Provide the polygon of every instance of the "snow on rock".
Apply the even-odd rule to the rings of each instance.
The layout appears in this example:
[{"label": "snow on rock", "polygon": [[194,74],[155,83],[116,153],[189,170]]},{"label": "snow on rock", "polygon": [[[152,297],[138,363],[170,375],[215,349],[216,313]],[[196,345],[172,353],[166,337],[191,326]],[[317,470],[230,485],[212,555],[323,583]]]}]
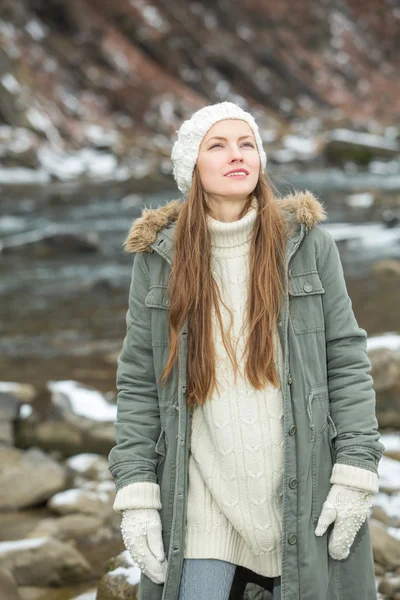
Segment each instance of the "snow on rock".
[{"label": "snow on rock", "polygon": [[11,541],[4,542],[0,542],[0,555],[3,554],[16,551],[27,550],[34,548],[37,548],[47,542],[48,538],[43,537],[41,538],[20,539]]},{"label": "snow on rock", "polygon": [[88,470],[93,467],[97,460],[100,455],[93,453],[82,453],[72,457],[67,460],[67,465],[76,472],[80,473],[84,473]]},{"label": "snow on rock", "polygon": [[106,401],[101,393],[96,390],[84,386],[73,380],[67,380],[63,381],[49,381],[47,386],[52,395],[52,401],[63,410],[71,410],[75,415],[82,416],[95,421],[112,422],[116,421],[117,411],[117,406],[111,404]]},{"label": "snow on rock", "polygon": [[37,19],[31,19],[25,26],[26,31],[28,32],[35,41],[39,41],[43,40],[47,36],[49,32],[49,28],[42,23]]},{"label": "snow on rock", "polygon": [[387,348],[393,350],[400,350],[400,335],[394,332],[390,332],[380,335],[376,336],[368,337],[367,344],[367,349],[372,350],[378,348]]},{"label": "snow on rock", "polygon": [[129,585],[133,586],[138,584],[140,580],[140,576],[141,570],[136,566],[127,568],[123,567],[118,567],[112,571],[107,574],[112,577],[116,577],[123,576]]},{"label": "snow on rock", "polygon": [[366,248],[370,250],[373,248],[389,248],[393,244],[397,244],[400,240],[400,228],[388,228],[382,223],[368,223],[364,224],[344,223],[331,223],[323,226],[332,235],[336,242],[350,242],[358,248]]},{"label": "snow on rock", "polygon": [[101,147],[108,147],[112,146],[117,143],[119,139],[119,135],[117,131],[113,130],[107,131],[102,127],[98,125],[92,124],[87,124],[84,129],[87,139],[96,146]]},{"label": "snow on rock", "polygon": [[[44,170],[61,181],[69,181],[83,176],[101,181],[115,180],[119,177],[126,177],[125,171],[120,172],[117,159],[113,154],[101,152],[92,148],[84,148],[75,152],[65,153],[57,152],[47,147],[43,146],[38,151],[38,158]],[[113,132],[109,134],[108,144],[111,143]],[[100,139],[99,133],[97,133],[98,144]],[[105,139],[105,134],[103,134],[103,142]]]},{"label": "snow on rock", "polygon": [[374,134],[349,130],[341,128],[333,130],[326,133],[326,140],[331,141],[337,141],[349,143],[377,149],[383,149],[395,152],[400,152],[400,147],[396,140],[391,138]]},{"label": "snow on rock", "polygon": [[21,91],[21,87],[19,83],[13,75],[9,73],[6,73],[6,74],[2,76],[0,80],[2,84],[7,90],[9,92],[12,94],[16,94]]},{"label": "snow on rock", "polygon": [[400,491],[400,461],[393,459],[383,455],[378,465],[379,487],[386,491],[395,492]]},{"label": "snow on rock", "polygon": [[70,600],[96,600],[97,594],[97,589],[93,589],[95,590],[91,590],[73,598]]},{"label": "snow on rock", "polygon": [[89,514],[101,518],[109,517],[112,513],[112,505],[115,494],[114,491],[108,493],[99,489],[95,490],[82,489],[78,488],[74,488],[55,494],[48,502],[48,507],[58,513],[62,515],[77,513]]},{"label": "snow on rock", "polygon": [[391,494],[387,494],[382,492],[379,492],[373,496],[373,505],[381,507],[389,517],[394,518],[400,518],[400,492]]},{"label": "snow on rock", "polygon": [[291,155],[293,160],[309,160],[313,158],[317,155],[319,148],[317,140],[310,137],[301,137],[297,135],[287,135],[282,138],[283,148],[284,148],[283,152],[286,152],[287,156]]},{"label": "snow on rock", "polygon": [[76,474],[89,479],[93,479],[97,481],[106,481],[111,479],[111,475],[109,471],[107,459],[99,454],[93,453],[80,453],[68,459],[66,463],[69,468]]},{"label": "snow on rock", "polygon": [[385,447],[385,452],[400,452],[400,432],[392,432],[394,433],[382,434],[381,433],[380,440],[384,445]]},{"label": "snow on rock", "polygon": [[21,402],[31,402],[36,398],[37,393],[34,387],[30,384],[22,384],[17,382],[7,381],[0,381],[0,393],[5,393],[13,396]]},{"label": "snow on rock", "polygon": [[22,404],[20,408],[19,417],[19,418],[24,419],[28,418],[31,415],[33,411],[32,406],[28,404]]},{"label": "snow on rock", "polygon": [[9,184],[13,185],[17,184],[42,184],[50,182],[50,175],[45,171],[41,169],[36,170],[20,167],[10,167],[8,168],[0,168],[0,184]]},{"label": "snow on rock", "polygon": [[397,539],[400,541],[400,528],[392,527],[388,527],[387,532],[388,534]]},{"label": "snow on rock", "polygon": [[347,204],[352,207],[357,207],[364,208],[372,206],[374,202],[374,195],[368,191],[363,193],[359,193],[347,195],[345,200]]}]

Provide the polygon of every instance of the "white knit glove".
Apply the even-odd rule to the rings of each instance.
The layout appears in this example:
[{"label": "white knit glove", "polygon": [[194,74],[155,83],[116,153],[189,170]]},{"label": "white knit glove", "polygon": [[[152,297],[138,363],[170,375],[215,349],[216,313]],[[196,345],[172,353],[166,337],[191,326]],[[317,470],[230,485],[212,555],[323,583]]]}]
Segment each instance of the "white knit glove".
[{"label": "white knit glove", "polygon": [[368,514],[369,509],[372,505],[372,493],[338,484],[333,484],[325,501],[315,531],[315,535],[322,536],[330,524],[334,522],[334,526],[329,539],[328,551],[331,557],[336,560],[342,560],[348,556],[357,533],[366,519]]},{"label": "white knit glove", "polygon": [[142,572],[156,584],[160,584],[164,582],[166,577],[167,564],[162,537],[162,527],[160,515],[158,509],[130,509],[124,510],[121,523],[121,530],[124,543],[133,560],[141,568]]}]

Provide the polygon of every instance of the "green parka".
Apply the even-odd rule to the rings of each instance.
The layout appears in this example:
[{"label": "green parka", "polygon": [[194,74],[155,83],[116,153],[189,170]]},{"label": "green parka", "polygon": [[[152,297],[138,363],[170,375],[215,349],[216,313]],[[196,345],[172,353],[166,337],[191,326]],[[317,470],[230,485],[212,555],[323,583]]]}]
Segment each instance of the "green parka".
[{"label": "green parka", "polygon": [[[276,200],[285,218],[287,235],[285,293],[278,325],[284,358],[282,390],[284,403],[284,422],[282,600],[377,600],[372,549],[368,520],[359,531],[346,560],[334,561],[328,553],[328,540],[333,524],[322,537],[317,537],[314,532],[322,507],[331,486],[330,479],[334,463],[362,468],[376,479],[378,463],[385,449],[379,438],[375,407],[375,395],[366,348],[366,332],[358,326],[347,291],[338,249],[331,235],[318,224],[327,217],[321,204],[310,192],[305,190]],[[142,216],[134,221],[124,247],[133,254],[133,268],[126,322],[127,329],[117,368],[118,408],[116,427],[116,444],[109,454],[109,466],[118,490],[129,484],[146,481],[159,484],[162,507],[160,511],[164,546],[169,564],[165,583],[156,585],[142,572],[138,600],[177,600],[184,555],[191,411],[186,406],[187,369],[187,321],[179,337],[179,372],[176,364],[169,384],[162,388],[157,383],[168,357],[168,307],[167,285],[174,254],[173,235],[182,202],[173,200],[161,208],[144,210]]]}]

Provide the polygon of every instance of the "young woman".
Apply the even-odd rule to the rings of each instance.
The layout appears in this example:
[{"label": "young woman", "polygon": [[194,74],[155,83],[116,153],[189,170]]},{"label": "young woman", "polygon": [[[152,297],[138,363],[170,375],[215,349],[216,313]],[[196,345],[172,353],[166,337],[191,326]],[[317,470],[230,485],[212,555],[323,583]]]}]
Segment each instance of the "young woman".
[{"label": "young woman", "polygon": [[266,157],[257,125],[252,115],[231,102],[223,102],[202,108],[181,125],[172,152],[175,180],[185,199],[147,210],[133,223],[124,247],[134,255],[126,334],[117,367],[118,408],[116,443],[109,456],[110,470],[116,482],[115,511],[123,513],[121,528],[125,545],[142,570],[138,600],[228,600],[237,567],[263,577],[275,600],[376,600],[373,557],[367,518],[372,496],[378,489],[377,466],[385,447],[380,443],[375,412],[375,396],[366,349],[366,332],[358,326],[347,291],[337,247],[331,235],[318,224],[327,217],[321,203],[308,191],[277,199],[265,171]]}]

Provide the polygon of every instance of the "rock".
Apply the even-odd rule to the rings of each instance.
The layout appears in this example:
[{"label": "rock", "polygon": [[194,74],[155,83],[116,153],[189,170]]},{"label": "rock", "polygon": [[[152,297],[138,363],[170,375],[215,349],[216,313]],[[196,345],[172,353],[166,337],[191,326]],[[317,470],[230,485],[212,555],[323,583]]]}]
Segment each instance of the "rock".
[{"label": "rock", "polygon": [[84,437],[84,428],[77,423],[73,423],[59,419],[49,419],[41,422],[35,412],[33,414],[19,422],[16,427],[16,443],[23,448],[28,448],[31,446],[37,446],[46,451],[59,451],[62,455],[67,456],[76,454],[82,451],[85,446]]},{"label": "rock", "polygon": [[373,349],[368,352],[372,367],[371,374],[374,380],[374,388],[376,392],[376,411],[379,424],[382,428],[400,429],[400,351],[382,347]]},{"label": "rock", "polygon": [[96,516],[85,514],[73,514],[52,518],[42,519],[28,536],[33,538],[38,537],[52,537],[64,541],[73,539],[77,540],[81,538],[87,538],[89,535],[96,534],[103,524],[103,520]]},{"label": "rock", "polygon": [[369,524],[371,533],[374,558],[374,561],[384,566],[386,570],[391,570],[400,566],[400,541],[387,533],[385,525],[373,518],[369,518]]},{"label": "rock", "polygon": [[74,473],[80,475],[89,479],[98,481],[111,480],[112,477],[108,467],[108,462],[106,458],[98,454],[92,453],[82,453],[73,456],[66,461],[66,466]]},{"label": "rock", "polygon": [[378,591],[383,594],[386,594],[389,598],[393,598],[396,593],[400,593],[400,576],[392,576],[386,575],[379,584]]},{"label": "rock", "polygon": [[67,490],[59,493],[52,497],[48,502],[48,507],[58,513],[63,514],[79,513],[90,514],[98,517],[104,519],[110,516],[112,510],[114,491],[105,491],[100,488],[94,489],[81,489],[77,488]]},{"label": "rock", "polygon": [[26,448],[35,445],[47,451],[58,450],[65,458],[82,453],[94,453],[107,456],[111,449],[115,444],[115,430],[114,425],[117,410],[116,405],[107,401],[104,396],[97,390],[74,381],[52,381],[47,384],[50,394],[46,411],[41,413],[34,409],[33,413],[24,419],[19,420],[16,425],[15,432],[16,442],[19,447]]},{"label": "rock", "polygon": [[31,403],[37,396],[37,392],[33,385],[28,384],[24,384],[13,382],[2,381],[0,384],[0,392],[5,394],[10,395],[17,399],[21,404],[26,403]]},{"label": "rock", "polygon": [[24,586],[20,586],[19,589],[21,600],[96,600],[96,590],[92,588],[87,589],[88,583],[83,584],[77,584],[70,586],[60,588],[50,587]]},{"label": "rock", "polygon": [[380,276],[384,276],[393,277],[393,276],[400,277],[400,260],[392,259],[384,259],[386,260],[375,261],[372,266],[371,269],[374,275]]},{"label": "rock", "polygon": [[334,129],[329,131],[325,135],[325,143],[324,154],[331,163],[342,164],[349,161],[362,165],[368,165],[370,161],[379,156],[384,157],[396,156],[399,152],[399,143],[395,140],[391,140],[383,136],[362,132],[351,131],[344,129]]},{"label": "rock", "polygon": [[66,470],[42,451],[36,448],[29,449],[25,452],[19,449],[4,446],[0,446],[0,509],[9,510],[33,506],[46,500],[59,491],[65,488],[67,480]]},{"label": "rock", "polygon": [[89,580],[91,576],[91,568],[89,564],[79,551],[71,543],[65,543],[49,538],[33,538],[0,543],[0,566],[11,571],[18,585],[41,586],[60,586]]},{"label": "rock", "polygon": [[124,551],[115,557],[106,562],[106,573],[99,582],[97,596],[96,600],[136,600],[138,592],[138,585],[141,573],[140,568],[135,565],[128,551]]},{"label": "rock", "polygon": [[10,571],[4,568],[0,568],[0,584],[1,596],[2,600],[21,600],[17,584],[13,576]]},{"label": "rock", "polygon": [[372,517],[385,524],[389,526],[393,526],[393,519],[389,516],[387,514],[383,509],[383,508],[379,506],[375,506],[372,508],[371,517]]},{"label": "rock", "polygon": [[72,600],[96,600],[97,596],[97,588],[93,588],[73,598],[70,599]]},{"label": "rock", "polygon": [[14,445],[14,423],[19,413],[20,406],[18,400],[10,394],[0,392],[0,443],[6,444],[11,446]]},{"label": "rock", "polygon": [[41,231],[36,231],[12,235],[7,237],[6,241],[1,244],[0,251],[6,254],[26,253],[29,252],[29,256],[44,257],[59,257],[61,253],[66,254],[88,252],[96,252],[100,250],[99,241],[99,237],[96,232],[78,233],[70,231],[64,231],[53,225]]},{"label": "rock", "polygon": [[378,469],[379,479],[379,490],[384,493],[393,494],[400,492],[400,462],[384,455],[381,459],[379,463]]},{"label": "rock", "polygon": [[380,563],[376,563],[374,564],[374,568],[375,576],[377,577],[381,576],[385,574],[385,568],[384,566],[379,564]]},{"label": "rock", "polygon": [[128,568],[135,565],[132,558],[127,550],[125,550],[116,556],[109,559],[106,563],[105,568],[106,572],[114,570],[120,567]]}]

